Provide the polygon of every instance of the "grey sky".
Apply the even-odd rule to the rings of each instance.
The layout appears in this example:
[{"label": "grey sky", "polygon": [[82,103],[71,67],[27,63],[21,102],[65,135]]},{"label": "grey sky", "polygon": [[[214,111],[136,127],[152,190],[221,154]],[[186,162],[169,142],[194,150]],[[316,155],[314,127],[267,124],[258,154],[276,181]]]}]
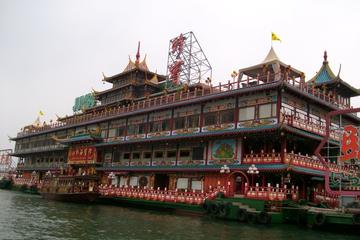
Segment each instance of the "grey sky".
[{"label": "grey sky", "polygon": [[[282,61],[306,73],[307,79],[311,78],[321,66],[323,51],[327,49],[330,65],[336,74],[342,63],[341,77],[359,89],[360,85],[358,78],[358,60],[360,52],[360,13],[360,1],[313,1],[198,1],[192,0],[170,1],[35,1],[0,0],[0,136],[0,149],[13,147],[7,136],[15,136],[20,128],[33,122],[41,109],[45,114],[45,120],[56,119],[55,114],[62,116],[71,113],[75,97],[88,93],[91,89],[102,90],[111,86],[102,84],[101,71],[109,76],[119,73],[125,68],[130,54],[134,59],[138,40],[140,39],[142,58],[146,52],[149,69],[165,74],[167,57],[168,41],[182,32],[194,31],[213,67],[213,78],[215,82],[228,80],[233,70],[259,63],[266,55],[270,47],[270,32],[274,31],[282,39],[282,43],[274,42],[274,48]],[[352,105],[359,106],[360,100],[354,99]]]}]

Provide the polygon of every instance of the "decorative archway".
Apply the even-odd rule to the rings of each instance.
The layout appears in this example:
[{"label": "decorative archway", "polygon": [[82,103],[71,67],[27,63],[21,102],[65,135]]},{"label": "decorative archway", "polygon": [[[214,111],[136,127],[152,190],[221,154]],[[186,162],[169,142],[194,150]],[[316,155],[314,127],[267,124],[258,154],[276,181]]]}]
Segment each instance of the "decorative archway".
[{"label": "decorative archway", "polygon": [[[234,171],[229,174],[228,175],[226,179],[227,184],[228,183],[230,179],[230,177],[231,177],[236,174],[239,174],[244,177],[245,181],[245,184],[246,182],[247,186],[250,186],[249,178],[248,177],[243,171],[237,170],[235,171]],[[233,183],[233,188],[235,188],[235,186]],[[230,189],[228,189],[228,192],[230,192]],[[244,191],[246,194],[246,189]]]}]

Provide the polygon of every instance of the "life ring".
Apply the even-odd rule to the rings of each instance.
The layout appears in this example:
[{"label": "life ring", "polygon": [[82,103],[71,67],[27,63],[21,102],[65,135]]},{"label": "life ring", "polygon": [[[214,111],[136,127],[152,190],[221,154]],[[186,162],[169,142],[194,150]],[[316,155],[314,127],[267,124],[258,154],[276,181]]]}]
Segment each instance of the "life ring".
[{"label": "life ring", "polygon": [[267,212],[263,211],[261,212],[259,212],[261,213],[257,215],[257,222],[261,224],[269,224],[271,221],[271,217]]},{"label": "life ring", "polygon": [[324,225],[326,221],[326,215],[325,215],[322,213],[316,213],[314,218],[314,222],[315,226],[318,226],[319,227]]},{"label": "life ring", "polygon": [[216,215],[218,213],[219,209],[219,204],[217,203],[212,203],[210,206],[210,212],[214,215]]},{"label": "life ring", "polygon": [[218,210],[218,214],[216,214],[220,217],[224,217],[228,215],[230,210],[230,205],[232,204],[228,202],[226,203],[222,203],[220,204]]},{"label": "life ring", "polygon": [[245,222],[247,219],[247,214],[248,214],[246,209],[244,209],[240,208],[237,213],[237,219],[241,222]]},{"label": "life ring", "polygon": [[359,214],[355,214],[352,216],[353,224],[360,225],[360,214],[358,213]]},{"label": "life ring", "polygon": [[257,221],[257,217],[256,213],[248,213],[247,216],[247,222],[251,224],[255,224]]}]

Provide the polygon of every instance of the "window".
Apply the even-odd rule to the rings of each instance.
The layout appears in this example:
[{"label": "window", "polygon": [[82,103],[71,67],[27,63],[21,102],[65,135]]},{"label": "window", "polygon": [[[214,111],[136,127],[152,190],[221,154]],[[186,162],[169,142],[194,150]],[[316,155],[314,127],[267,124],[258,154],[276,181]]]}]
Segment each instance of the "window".
[{"label": "window", "polygon": [[132,159],[136,159],[134,160],[139,159],[140,159],[140,153],[137,152],[132,154]]},{"label": "window", "polygon": [[210,125],[214,125],[217,124],[217,112],[212,112],[210,113],[206,113],[204,117],[204,125],[206,126]]},{"label": "window", "polygon": [[262,104],[264,105],[259,105],[259,118],[268,118],[272,116],[272,112],[271,110],[272,104]]},{"label": "window", "polygon": [[106,138],[107,136],[107,131],[108,133],[107,129],[103,129],[102,131],[101,129],[101,136],[102,138]]},{"label": "window", "polygon": [[138,184],[138,177],[137,176],[133,176],[131,177],[130,178],[130,186],[137,186]]},{"label": "window", "polygon": [[239,111],[239,121],[253,120],[255,117],[255,106],[251,106],[251,107],[240,108]]},{"label": "window", "polygon": [[195,160],[203,160],[204,158],[204,148],[202,147],[195,147],[197,148],[193,148],[192,155],[192,159]]},{"label": "window", "polygon": [[125,134],[125,127],[120,127],[116,129],[116,136],[124,136]]},{"label": "window", "polygon": [[110,129],[109,132],[108,137],[111,138],[112,138],[116,136],[116,129]]},{"label": "window", "polygon": [[180,150],[180,157],[189,157],[190,155],[190,151],[188,150]]},{"label": "window", "polygon": [[168,151],[167,154],[167,158],[175,158],[176,156],[176,151]]},{"label": "window", "polygon": [[114,151],[113,154],[113,162],[119,162],[120,160],[120,151]]},{"label": "window", "polygon": [[155,158],[163,158],[163,152],[161,152],[157,151],[156,153],[155,151]]},{"label": "window", "polygon": [[186,189],[188,188],[188,184],[189,180],[188,178],[178,178],[177,181],[177,189]]},{"label": "window", "polygon": [[199,115],[190,115],[192,116],[188,116],[188,127],[191,128],[199,127]]},{"label": "window", "polygon": [[182,118],[176,118],[175,121],[175,125],[174,129],[181,129],[185,128],[185,117],[180,117]]},{"label": "window", "polygon": [[132,125],[128,126],[128,135],[132,135],[136,134],[136,125]]},{"label": "window", "polygon": [[150,125],[150,132],[158,132],[162,131],[162,122],[160,121],[156,121],[158,122],[151,122]]},{"label": "window", "polygon": [[160,121],[152,122],[150,124],[150,132],[158,132],[165,131],[169,130],[170,126],[169,128],[169,120],[164,120]]},{"label": "window", "polygon": [[130,158],[130,153],[124,153],[123,156],[124,161],[125,160],[129,160]]},{"label": "window", "polygon": [[274,103],[272,105],[272,116],[275,117],[277,116],[277,105],[278,104]]},{"label": "window", "polygon": [[120,187],[125,186],[127,186],[127,179],[128,181],[127,177],[123,176],[121,176],[120,179],[120,184],[119,182]]},{"label": "window", "polygon": [[144,158],[147,159],[151,159],[152,153],[150,152],[144,152]]},{"label": "window", "polygon": [[128,135],[144,134],[145,132],[145,128],[146,124],[144,123],[141,124],[133,125],[128,126]]},{"label": "window", "polygon": [[193,190],[197,190],[201,191],[202,189],[202,181],[196,180],[192,180],[191,185],[191,189]]},{"label": "window", "polygon": [[234,111],[232,108],[231,110],[227,110],[223,111],[220,112],[220,123],[230,123],[234,122]]},{"label": "window", "polygon": [[138,126],[138,134],[144,134],[145,132],[146,124],[144,123],[140,124]]}]

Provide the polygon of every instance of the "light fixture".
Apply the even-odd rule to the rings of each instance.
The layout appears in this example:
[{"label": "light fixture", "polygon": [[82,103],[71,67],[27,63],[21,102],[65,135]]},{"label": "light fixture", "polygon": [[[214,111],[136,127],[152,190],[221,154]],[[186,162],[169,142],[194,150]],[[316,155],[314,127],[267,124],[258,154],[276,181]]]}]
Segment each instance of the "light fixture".
[{"label": "light fixture", "polygon": [[110,172],[109,176],[108,174],[108,179],[114,179],[116,177],[114,173],[112,172]]},{"label": "light fixture", "polygon": [[220,170],[220,173],[230,173],[230,169],[226,164],[222,166]]}]

